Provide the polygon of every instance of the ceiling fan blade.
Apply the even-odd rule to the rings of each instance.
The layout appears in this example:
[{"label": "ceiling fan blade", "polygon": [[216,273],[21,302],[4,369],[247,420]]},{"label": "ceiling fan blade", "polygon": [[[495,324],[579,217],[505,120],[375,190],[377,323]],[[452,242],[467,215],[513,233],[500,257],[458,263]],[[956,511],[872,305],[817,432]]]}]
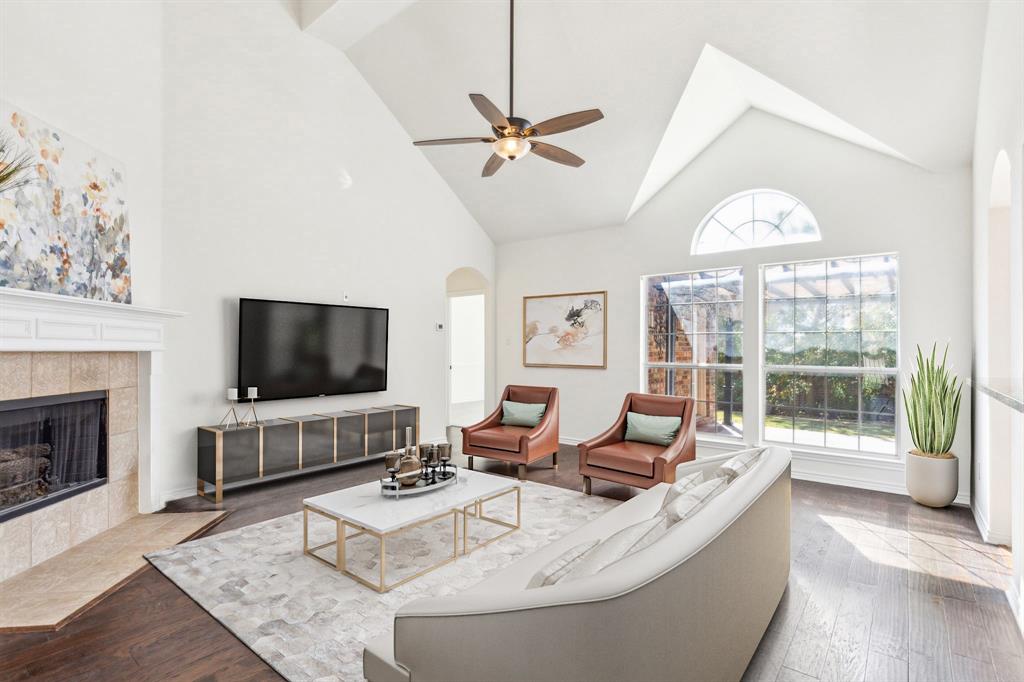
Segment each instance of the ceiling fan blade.
[{"label": "ceiling fan blade", "polygon": [[556,146],[540,142],[532,141],[531,146],[533,153],[541,157],[554,162],[574,167],[581,167],[585,162],[585,160],[566,150]]},{"label": "ceiling fan blade", "polygon": [[478,143],[478,142],[491,143],[495,141],[495,137],[464,137],[462,138],[449,138],[425,140],[412,142],[416,146],[422,146],[445,145],[459,144]]},{"label": "ceiling fan blade", "polygon": [[481,94],[470,94],[469,97],[476,108],[493,127],[502,130],[510,127],[510,123],[502,112],[485,96]]},{"label": "ceiling fan blade", "polygon": [[489,177],[495,174],[501,167],[505,160],[505,159],[496,154],[492,154],[485,164],[482,173],[482,177]]},{"label": "ceiling fan blade", "polygon": [[592,109],[568,114],[549,119],[533,126],[524,133],[528,136],[541,136],[559,133],[578,128],[603,119],[603,113],[598,109]]}]

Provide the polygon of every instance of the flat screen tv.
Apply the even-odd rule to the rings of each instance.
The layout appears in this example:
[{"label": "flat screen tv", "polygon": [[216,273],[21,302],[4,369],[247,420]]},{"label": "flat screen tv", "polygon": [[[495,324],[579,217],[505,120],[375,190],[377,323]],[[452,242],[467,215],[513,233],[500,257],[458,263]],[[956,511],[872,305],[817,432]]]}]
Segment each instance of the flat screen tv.
[{"label": "flat screen tv", "polygon": [[238,384],[242,397],[250,386],[258,387],[259,400],[269,400],[382,391],[387,389],[388,309],[339,305],[331,305],[242,298],[239,302]]}]

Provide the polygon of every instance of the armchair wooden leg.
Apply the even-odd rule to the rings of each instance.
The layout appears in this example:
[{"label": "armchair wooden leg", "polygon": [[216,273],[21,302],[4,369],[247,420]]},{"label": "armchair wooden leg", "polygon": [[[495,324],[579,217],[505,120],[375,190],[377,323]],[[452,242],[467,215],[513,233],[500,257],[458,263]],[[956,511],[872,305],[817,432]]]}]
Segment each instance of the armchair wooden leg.
[{"label": "armchair wooden leg", "polygon": [[527,469],[525,464],[518,464],[517,469],[517,478],[520,480],[525,480],[526,476],[526,469]]},{"label": "armchair wooden leg", "polygon": [[473,456],[471,455],[467,455],[467,459],[468,461],[467,466],[468,470],[473,470],[474,467],[473,462]]},{"label": "armchair wooden leg", "polygon": [[552,460],[553,468],[558,469],[558,451],[555,451],[552,456]]},{"label": "armchair wooden leg", "polygon": [[592,491],[591,479],[588,475],[583,477],[584,485],[584,493],[587,495],[591,495]]}]

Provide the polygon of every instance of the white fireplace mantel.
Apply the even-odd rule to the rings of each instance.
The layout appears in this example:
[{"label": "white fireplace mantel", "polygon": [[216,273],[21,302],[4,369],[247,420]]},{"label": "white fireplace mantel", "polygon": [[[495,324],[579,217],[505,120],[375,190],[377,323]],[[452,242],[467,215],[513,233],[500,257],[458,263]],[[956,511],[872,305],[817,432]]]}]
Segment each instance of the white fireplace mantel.
[{"label": "white fireplace mantel", "polygon": [[0,351],[155,351],[163,349],[165,323],[185,313],[18,289],[0,288]]},{"label": "white fireplace mantel", "polygon": [[138,473],[139,493],[139,511],[145,513],[156,511],[164,506],[164,496],[155,464],[160,452],[160,388],[166,323],[185,315],[180,312],[9,288],[0,288],[0,352],[84,352],[123,351],[139,353],[138,414],[139,457]]}]

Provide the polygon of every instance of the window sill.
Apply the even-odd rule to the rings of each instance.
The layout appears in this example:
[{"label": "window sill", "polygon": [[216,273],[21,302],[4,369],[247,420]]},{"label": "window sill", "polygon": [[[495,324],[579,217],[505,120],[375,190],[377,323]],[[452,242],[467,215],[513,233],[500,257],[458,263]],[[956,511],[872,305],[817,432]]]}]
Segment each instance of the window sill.
[{"label": "window sill", "polygon": [[902,458],[897,454],[889,455],[877,453],[868,453],[846,450],[822,448],[818,448],[791,443],[765,440],[759,444],[766,446],[772,446],[785,447],[802,456],[809,459],[818,459],[822,461],[830,461],[843,460],[853,462],[862,462],[866,464],[897,464],[902,466]]},{"label": "window sill", "polygon": [[702,445],[708,447],[718,448],[720,449],[733,448],[737,446],[742,447],[748,447],[746,441],[741,438],[717,437],[713,437],[702,436],[698,434],[696,437],[696,442],[698,446]]}]

